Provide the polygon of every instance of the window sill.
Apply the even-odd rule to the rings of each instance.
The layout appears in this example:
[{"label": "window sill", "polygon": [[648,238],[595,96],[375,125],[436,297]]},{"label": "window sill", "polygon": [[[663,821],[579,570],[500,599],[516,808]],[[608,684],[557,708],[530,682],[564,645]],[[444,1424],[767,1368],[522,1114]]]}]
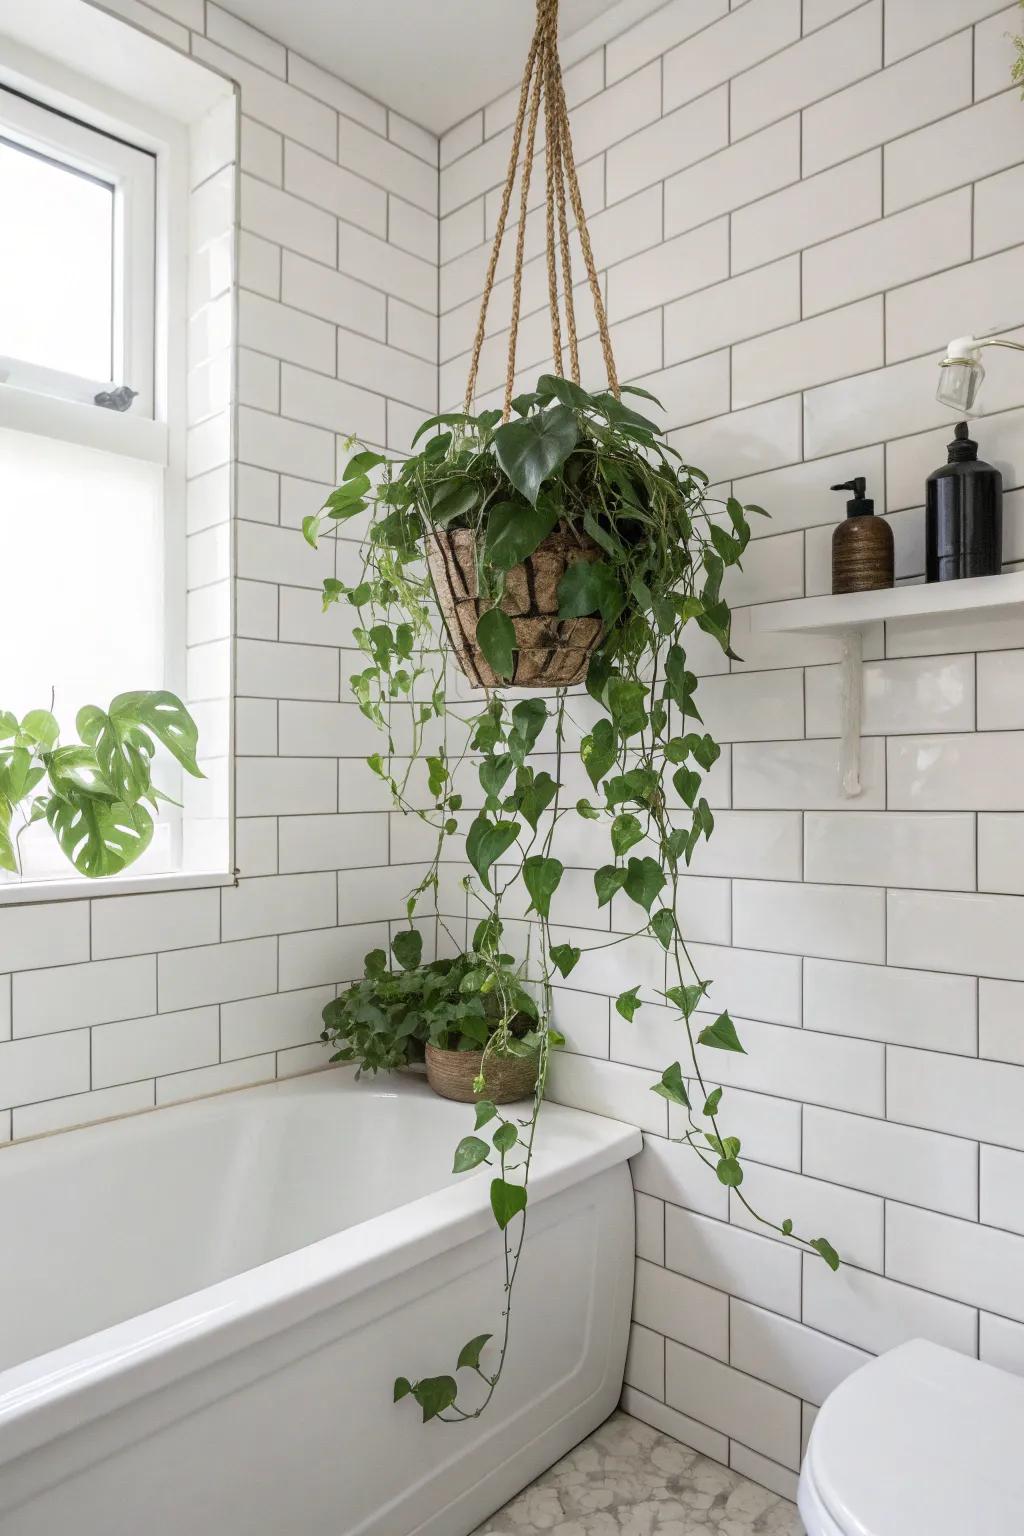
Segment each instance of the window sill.
[{"label": "window sill", "polygon": [[44,904],[65,900],[78,900],[192,889],[217,888],[238,885],[238,874],[225,872],[181,872],[131,876],[127,875],[90,880],[84,877],[71,878],[64,880],[29,880],[18,883],[0,884],[0,907],[17,905]]},{"label": "window sill", "polygon": [[67,441],[83,446],[164,465],[168,457],[168,432],[165,424],[152,419],[50,396],[9,383],[0,383],[0,427]]}]

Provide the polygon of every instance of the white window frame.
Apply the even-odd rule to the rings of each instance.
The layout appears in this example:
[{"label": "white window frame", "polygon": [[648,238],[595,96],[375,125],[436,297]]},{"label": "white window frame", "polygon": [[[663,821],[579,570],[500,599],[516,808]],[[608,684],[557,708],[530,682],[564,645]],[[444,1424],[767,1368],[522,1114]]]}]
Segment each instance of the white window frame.
[{"label": "white window frame", "polygon": [[6,89],[0,82],[0,138],[73,173],[83,174],[113,188],[113,222],[112,365],[110,378],[90,379],[0,354],[0,382],[94,407],[97,394],[126,384],[138,393],[130,409],[137,415],[153,418],[154,410],[156,207],[156,155],[28,96]]},{"label": "white window frame", "polygon": [[[10,10],[0,8],[0,92],[18,94],[40,109],[63,114],[104,141],[148,152],[152,167],[153,250],[143,265],[151,276],[148,416],[140,414],[141,397],[126,414],[0,380],[0,425],[158,463],[165,474],[165,612],[168,641],[165,686],[189,700],[185,647],[192,642],[186,623],[186,489],[190,470],[187,376],[189,342],[190,190],[194,154],[203,155],[208,123],[230,111],[234,166],[238,159],[238,87],[217,73],[80,0],[6,0]],[[229,688],[223,725],[226,747],[214,748],[215,756],[226,753],[225,796],[212,812],[199,808],[194,815],[221,817],[227,828],[227,856],[211,865],[185,864],[175,870],[118,876],[94,883],[81,878],[25,880],[0,887],[0,906],[234,884],[234,776],[233,707]],[[226,514],[229,520],[228,588],[233,588],[234,388],[232,383],[231,434]],[[93,74],[82,75],[64,60],[84,58]],[[234,635],[233,596],[228,634]]]}]

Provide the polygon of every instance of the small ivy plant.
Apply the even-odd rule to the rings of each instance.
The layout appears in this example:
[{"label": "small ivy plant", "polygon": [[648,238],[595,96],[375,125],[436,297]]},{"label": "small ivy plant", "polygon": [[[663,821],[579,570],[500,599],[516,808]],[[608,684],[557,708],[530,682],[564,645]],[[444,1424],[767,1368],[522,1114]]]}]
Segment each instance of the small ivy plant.
[{"label": "small ivy plant", "polygon": [[0,711],[0,868],[19,874],[18,840],[28,826],[45,819],[65,855],[80,873],[92,879],[117,874],[136,861],[150,844],[160,802],[177,803],[152,784],[151,766],[159,742],[192,777],[203,778],[196,759],[198,728],[179,698],[166,691],[135,691],[118,695],[105,710],[90,704],[80,710],[75,721],[80,741],[61,743],[60,726],[51,709],[33,709],[20,720],[9,711]]},{"label": "small ivy plant", "polygon": [[[709,496],[707,475],[686,463],[654,422],[611,392],[592,394],[563,378],[546,375],[512,402],[513,420],[494,412],[437,414],[422,424],[403,463],[360,447],[320,512],[305,519],[303,534],[314,546],[326,525],[343,525],[370,510],[359,579],[324,581],[324,608],[342,601],[356,610],[355,640],[364,660],[350,680],[359,708],[380,729],[385,746],[366,760],[402,812],[419,818],[433,832],[433,858],[406,906],[410,924],[419,902],[430,895],[437,915],[441,858],[460,858],[474,871],[462,882],[484,922],[499,925],[512,900],[528,915],[526,972],[538,998],[538,1082],[531,1115],[521,1122],[501,1116],[489,1101],[477,1106],[473,1156],[496,1162],[490,1204],[505,1245],[505,1303],[499,1335],[477,1334],[462,1349],[455,1369],[470,1372],[467,1403],[453,1374],[396,1380],[394,1397],[413,1396],[426,1419],[462,1422],[484,1412],[501,1377],[508,1345],[512,1294],[526,1230],[531,1161],[553,1034],[554,986],[584,965],[584,955],[641,938],[653,946],[665,965],[664,985],[629,984],[614,1002],[618,1016],[631,1024],[648,1002],[673,1010],[680,1030],[680,1057],[665,1068],[651,1090],[669,1102],[670,1125],[757,1223],[839,1267],[839,1256],[827,1238],[800,1236],[791,1219],[766,1216],[745,1191],[741,1141],[723,1127],[728,1101],[710,1063],[745,1050],[729,1012],[711,1004],[710,987],[679,926],[682,881],[699,844],[713,834],[714,818],[703,784],[722,751],[700,716],[698,678],[687,660],[688,636],[696,625],[732,660],[730,611],[722,590],[726,571],[742,560],[759,507]],[[555,529],[597,545],[600,557],[569,564],[557,587],[560,619],[599,617],[603,636],[590,661],[585,690],[514,698],[496,688],[475,708],[447,698],[451,651],[423,555],[433,533],[455,529],[473,531],[481,604],[476,640],[497,677],[513,676],[517,632],[501,605],[508,575]],[[615,923],[598,939],[574,926],[573,905],[557,903],[581,821],[607,837],[608,854],[592,876],[597,906],[614,905]],[[577,753],[590,793],[568,795],[569,753]],[[476,957],[499,986],[500,949]],[[485,1369],[481,1354],[490,1344],[497,1354]],[[460,1152],[455,1171],[475,1165]],[[643,389],[622,391],[659,403]]]},{"label": "small ivy plant", "polygon": [[399,969],[389,969],[385,950],[376,948],[365,956],[364,977],[324,1007],[321,1039],[338,1047],[331,1061],[357,1063],[357,1075],[394,1070],[423,1060],[426,1043],[444,1050],[479,1051],[489,1054],[522,1055],[536,1053],[539,1045],[537,1005],[520,979],[513,957],[501,951],[502,924],[487,919],[477,926],[471,952],[422,964],[423,936],[416,927],[402,928],[393,939],[392,952]]},{"label": "small ivy plant", "polygon": [[[1012,65],[1011,76],[1013,81],[1021,86],[1022,98],[1024,98],[1024,36],[1015,36],[1013,41],[1016,52],[1016,57]],[[1024,8],[1024,0],[1018,1]]]}]

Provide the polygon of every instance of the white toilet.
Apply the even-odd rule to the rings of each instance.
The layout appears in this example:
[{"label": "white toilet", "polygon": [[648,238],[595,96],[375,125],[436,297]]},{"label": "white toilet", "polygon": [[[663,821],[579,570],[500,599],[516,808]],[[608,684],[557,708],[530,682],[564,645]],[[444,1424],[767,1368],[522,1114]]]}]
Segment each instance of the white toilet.
[{"label": "white toilet", "polygon": [[846,1379],[827,1399],[813,1427],[800,1477],[798,1505],[808,1536],[1020,1536],[1024,1531],[1024,1380],[928,1342],[916,1339],[876,1359]]}]

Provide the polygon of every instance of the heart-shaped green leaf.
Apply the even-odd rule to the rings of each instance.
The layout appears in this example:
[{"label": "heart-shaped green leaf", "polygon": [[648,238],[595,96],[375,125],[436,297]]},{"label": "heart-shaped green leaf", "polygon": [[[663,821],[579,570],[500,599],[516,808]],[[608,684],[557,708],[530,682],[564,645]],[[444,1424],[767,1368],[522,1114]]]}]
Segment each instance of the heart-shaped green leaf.
[{"label": "heart-shaped green leaf", "polygon": [[554,399],[568,407],[578,409],[589,409],[592,404],[592,397],[578,385],[557,375],[545,374],[538,379],[536,394],[540,400]]},{"label": "heart-shaped green leaf", "polygon": [[481,815],[471,825],[466,842],[467,856],[477,872],[486,890],[491,891],[489,871],[494,864],[515,840],[520,829],[517,822],[500,821],[493,823],[485,816]]},{"label": "heart-shaped green leaf", "polygon": [[567,978],[581,958],[582,952],[580,948],[565,943],[551,946],[549,956],[563,978]]},{"label": "heart-shaped green leaf", "polygon": [[701,786],[701,776],[697,773],[684,767],[680,767],[673,776],[673,784],[681,798],[687,805],[692,808]]},{"label": "heart-shaped green leaf", "polygon": [[523,866],[523,879],[531,899],[532,906],[542,918],[549,916],[551,898],[560,883],[563,872],[563,865],[558,859],[534,854],[525,860]]},{"label": "heart-shaped green leaf", "polygon": [[441,486],[435,495],[429,510],[430,521],[436,526],[445,527],[459,517],[468,515],[478,504],[480,497],[480,489],[473,481],[457,480]]},{"label": "heart-shaped green leaf", "polygon": [[649,857],[641,859],[632,858],[628,862],[624,887],[627,895],[645,910],[649,912],[654,900],[666,884],[666,877],[657,861]]},{"label": "heart-shaped green leaf", "polygon": [[477,1166],[487,1158],[489,1151],[487,1144],[477,1136],[466,1136],[459,1142],[455,1152],[453,1167],[453,1173],[468,1171]]},{"label": "heart-shaped green leaf", "polygon": [[679,1009],[685,1018],[689,1018],[699,1005],[707,990],[709,984],[705,982],[693,985],[680,985],[669,988],[665,995],[667,1000]]},{"label": "heart-shaped green leaf", "polygon": [[617,756],[618,745],[611,722],[602,718],[596,723],[592,732],[582,740],[580,751],[583,764],[594,787],[597,788],[600,782],[615,764]]},{"label": "heart-shaped green leaf", "polygon": [[465,1344],[460,1352],[457,1362],[457,1369],[466,1368],[478,1370],[482,1350],[491,1339],[492,1334],[484,1334],[475,1337]]},{"label": "heart-shaped green leaf", "polygon": [[616,817],[611,829],[611,840],[614,853],[619,858],[638,842],[642,841],[644,835],[642,827],[637,817],[630,813],[622,813]]},{"label": "heart-shaped green leaf", "polygon": [[517,766],[522,766],[537,740],[547,719],[547,708],[543,699],[534,698],[517,703],[512,712],[512,727],[508,737],[508,747]]},{"label": "heart-shaped green leaf", "polygon": [[497,1109],[492,1101],[482,1099],[477,1102],[475,1112],[475,1129],[479,1130],[481,1128],[497,1115]]},{"label": "heart-shaped green leaf", "polygon": [[612,678],[607,685],[607,700],[614,727],[623,738],[627,738],[643,730],[647,726],[648,716],[646,708],[647,690],[643,684],[620,678]]},{"label": "heart-shaped green leaf", "polygon": [[561,579],[558,588],[559,618],[581,617],[598,614],[608,623],[612,623],[622,611],[623,599],[620,583],[612,568],[602,562],[580,559],[569,565]]},{"label": "heart-shaped green leaf", "polygon": [[652,1086],[652,1091],[669,1100],[685,1107],[689,1107],[689,1102],[681,1069],[680,1063],[677,1061],[665,1069],[659,1082]]},{"label": "heart-shaped green leaf", "polygon": [[698,1043],[711,1047],[746,1054],[738,1037],[733,1023],[728,1013],[724,1012],[713,1023],[702,1030],[698,1037]]},{"label": "heart-shaped green leaf", "polygon": [[650,918],[650,927],[665,950],[669,949],[677,930],[677,926],[675,916],[671,909],[662,908]]},{"label": "heart-shaped green leaf", "polygon": [[481,651],[497,677],[511,679],[514,671],[514,658],[516,650],[516,636],[513,622],[500,608],[493,607],[480,616],[477,623],[476,638]]},{"label": "heart-shaped green leaf", "polygon": [[527,1191],[525,1187],[497,1178],[491,1182],[490,1193],[491,1207],[498,1226],[504,1231],[516,1215],[525,1210],[527,1203]]},{"label": "heart-shaped green leaf", "polygon": [[521,503],[503,502],[491,508],[487,515],[484,560],[498,569],[508,571],[525,560],[553,530],[558,520],[557,508],[549,505],[535,507]]},{"label": "heart-shaped green leaf", "polygon": [[392,951],[401,968],[407,971],[415,969],[420,963],[422,957],[423,937],[418,930],[412,928],[399,931],[392,942]]},{"label": "heart-shaped green leaf", "polygon": [[634,987],[620,994],[615,1003],[616,1010],[628,1023],[632,1021],[641,1004],[639,997],[639,985]]},{"label": "heart-shaped green leaf", "polygon": [[517,802],[520,812],[534,831],[536,831],[540,817],[554,799],[559,786],[545,770],[535,774],[532,769],[525,768],[520,770],[520,778],[527,776],[524,783],[517,790]]},{"label": "heart-shaped green leaf", "polygon": [[512,758],[508,753],[499,756],[484,759],[480,764],[478,772],[481,786],[488,797],[498,797],[513,768]]},{"label": "heart-shaped green leaf", "polygon": [[516,1126],[509,1121],[504,1121],[495,1132],[492,1139],[495,1149],[500,1153],[506,1153],[516,1145],[518,1138],[518,1132]]},{"label": "heart-shaped green leaf", "polygon": [[626,870],[607,864],[594,873],[594,883],[599,907],[606,905],[624,886],[626,879]]},{"label": "heart-shaped green leaf", "polygon": [[572,410],[561,404],[518,421],[506,423],[494,432],[492,443],[499,464],[513,485],[531,505],[535,505],[541,484],[564,464],[576,445],[578,434],[576,419]]},{"label": "heart-shaped green leaf", "polygon": [[457,1384],[451,1376],[426,1378],[416,1383],[412,1388],[412,1394],[422,1410],[422,1421],[425,1423],[440,1414],[455,1402],[457,1395]]}]

